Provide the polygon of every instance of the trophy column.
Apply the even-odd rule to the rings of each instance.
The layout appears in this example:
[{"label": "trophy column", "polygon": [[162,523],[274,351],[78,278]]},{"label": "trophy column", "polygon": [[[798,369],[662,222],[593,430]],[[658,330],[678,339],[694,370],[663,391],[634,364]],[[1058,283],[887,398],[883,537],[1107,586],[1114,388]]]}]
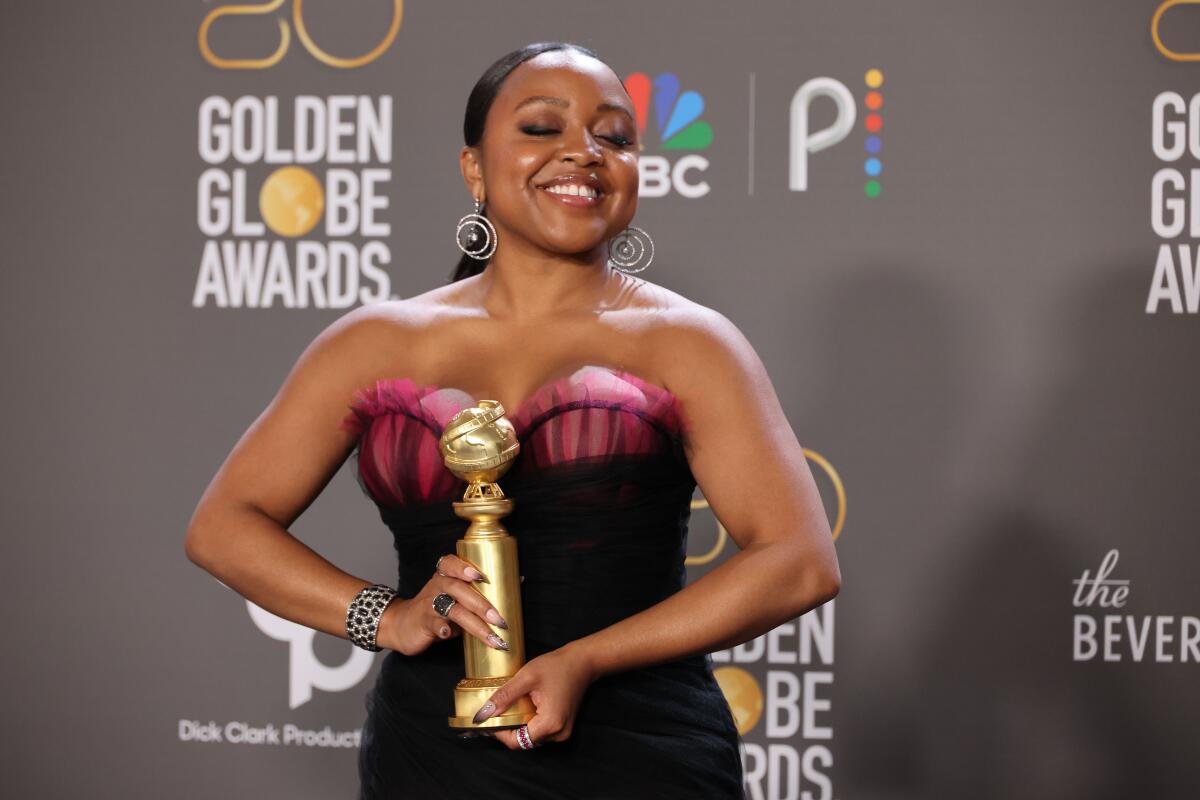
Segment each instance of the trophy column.
[{"label": "trophy column", "polygon": [[455,716],[448,717],[449,727],[469,729],[506,728],[526,724],[536,711],[528,695],[521,698],[510,707],[478,724],[472,720],[479,707],[525,663],[523,625],[517,543],[499,521],[513,509],[513,499],[506,497],[496,482],[508,469],[519,450],[519,442],[500,402],[480,399],[478,406],[462,410],[452,419],[441,436],[440,446],[447,469],[469,483],[462,500],[452,503],[456,514],[471,522],[463,539],[457,541],[456,554],[478,568],[487,578],[472,585],[497,609],[510,627],[501,634],[510,647],[507,651],[493,648],[473,636],[463,635],[465,674],[454,689]]}]

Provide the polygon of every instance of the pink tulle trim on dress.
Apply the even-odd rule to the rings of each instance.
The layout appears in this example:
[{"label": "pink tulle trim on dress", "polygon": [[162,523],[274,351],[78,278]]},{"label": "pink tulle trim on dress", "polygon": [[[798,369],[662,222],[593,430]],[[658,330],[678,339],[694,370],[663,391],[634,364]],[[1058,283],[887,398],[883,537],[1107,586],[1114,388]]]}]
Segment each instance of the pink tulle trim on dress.
[{"label": "pink tulle trim on dress", "polygon": [[678,439],[685,431],[677,397],[666,389],[627,372],[592,366],[581,368],[571,375],[544,385],[509,415],[523,446],[523,468],[549,466],[567,461],[600,456],[653,452],[663,446],[663,438]]},{"label": "pink tulle trim on dress", "polygon": [[468,394],[457,390],[418,386],[408,379],[380,379],[370,386],[359,389],[349,415],[344,418],[342,427],[359,437],[357,461],[360,482],[373,498],[388,505],[405,505],[451,495],[460,484],[457,478],[445,469],[438,441],[441,431],[454,415],[473,402]]},{"label": "pink tulle trim on dress", "polygon": [[[585,365],[571,374],[544,384],[515,409],[505,409],[522,445],[514,470],[536,469],[586,458],[653,452],[680,442],[687,430],[676,395],[627,371]],[[451,496],[462,485],[444,466],[438,447],[439,434],[454,415],[476,401],[462,389],[418,385],[409,378],[386,378],[360,389],[342,427],[359,437],[359,474],[364,486],[377,501],[388,505],[403,505]]]}]

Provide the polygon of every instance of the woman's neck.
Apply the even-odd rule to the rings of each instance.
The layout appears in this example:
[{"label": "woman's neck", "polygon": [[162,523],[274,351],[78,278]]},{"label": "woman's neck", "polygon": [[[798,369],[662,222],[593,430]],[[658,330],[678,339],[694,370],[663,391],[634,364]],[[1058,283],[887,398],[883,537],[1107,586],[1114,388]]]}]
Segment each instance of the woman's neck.
[{"label": "woman's neck", "polygon": [[615,278],[621,277],[608,264],[602,253],[589,257],[574,258],[542,253],[516,253],[511,250],[503,254],[496,252],[479,278],[480,304],[490,317],[520,323],[531,323],[571,314],[593,312],[604,307]]}]

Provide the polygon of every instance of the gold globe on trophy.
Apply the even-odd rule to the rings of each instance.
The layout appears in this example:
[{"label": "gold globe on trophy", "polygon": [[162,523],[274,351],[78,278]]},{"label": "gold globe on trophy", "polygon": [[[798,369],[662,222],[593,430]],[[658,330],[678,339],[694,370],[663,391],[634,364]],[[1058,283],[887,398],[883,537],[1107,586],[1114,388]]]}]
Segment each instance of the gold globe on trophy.
[{"label": "gold globe on trophy", "polygon": [[479,400],[477,406],[462,410],[448,423],[439,441],[445,465],[456,477],[469,482],[462,500],[452,503],[456,514],[470,521],[465,537],[456,542],[456,555],[481,570],[487,579],[472,585],[493,605],[509,625],[504,635],[509,647],[508,651],[492,648],[473,636],[464,636],[465,677],[459,681],[454,690],[455,715],[447,718],[451,728],[475,729],[516,727],[529,721],[537,710],[527,695],[508,708],[478,724],[473,721],[477,709],[525,663],[523,625],[517,543],[499,521],[512,511],[513,499],[506,497],[496,482],[509,468],[520,449],[515,430],[498,401]]}]

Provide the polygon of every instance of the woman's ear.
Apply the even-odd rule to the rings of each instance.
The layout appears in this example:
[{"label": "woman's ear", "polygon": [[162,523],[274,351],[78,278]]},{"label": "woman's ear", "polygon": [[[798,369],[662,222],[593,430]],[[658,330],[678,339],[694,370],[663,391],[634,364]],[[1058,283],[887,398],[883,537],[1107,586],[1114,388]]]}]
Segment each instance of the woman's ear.
[{"label": "woman's ear", "polygon": [[472,196],[482,202],[486,202],[486,196],[479,150],[474,147],[464,146],[460,154],[460,166],[465,184]]}]

